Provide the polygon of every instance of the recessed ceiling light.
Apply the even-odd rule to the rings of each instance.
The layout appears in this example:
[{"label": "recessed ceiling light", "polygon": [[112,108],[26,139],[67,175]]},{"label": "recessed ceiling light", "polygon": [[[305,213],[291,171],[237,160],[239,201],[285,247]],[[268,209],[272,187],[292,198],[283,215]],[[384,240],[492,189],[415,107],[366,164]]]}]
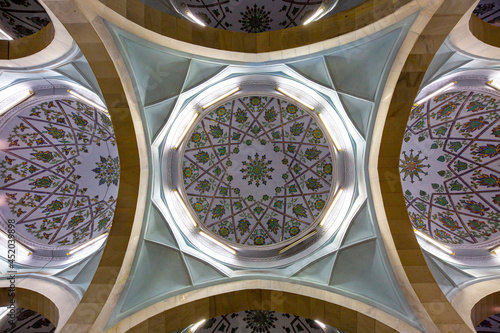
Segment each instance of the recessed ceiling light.
[{"label": "recessed ceiling light", "polygon": [[234,249],[226,245],[210,236],[204,232],[203,231],[199,231],[200,235],[211,241],[215,243],[226,250],[234,255],[238,254],[237,253]]},{"label": "recessed ceiling light", "polygon": [[186,11],[187,16],[197,23],[197,24],[202,26],[206,26],[206,24],[193,14],[189,11]]},{"label": "recessed ceiling light", "polygon": [[455,253],[451,250],[441,244],[435,240],[431,237],[426,234],[414,229],[415,234],[419,236],[428,242],[432,244],[441,249],[447,253],[452,254],[450,255],[455,255]]},{"label": "recessed ceiling light", "polygon": [[235,88],[225,94],[222,95],[216,99],[203,106],[202,105],[202,109],[206,109],[212,105],[224,99],[237,92],[242,88],[238,87],[236,88]]},{"label": "recessed ceiling light", "polygon": [[305,102],[301,99],[295,96],[289,92],[278,86],[276,89],[283,94],[293,99],[299,103],[303,105],[312,110],[316,109],[315,108],[309,104]]},{"label": "recessed ceiling light", "polygon": [[0,115],[4,114],[6,112],[17,105],[23,102],[32,96],[34,93],[33,91],[29,90],[24,94],[7,105],[0,110]]},{"label": "recessed ceiling light", "polygon": [[108,236],[108,233],[104,233],[97,237],[71,250],[66,254],[68,255],[72,255],[72,254],[81,250],[91,245]]},{"label": "recessed ceiling light", "polygon": [[325,7],[321,6],[323,7],[318,8],[318,9],[310,18],[306,20],[303,24],[306,25],[315,20],[325,9]]},{"label": "recessed ceiling light", "polygon": [[69,93],[79,99],[87,103],[103,112],[108,113],[108,110],[105,108],[96,103],[89,99],[71,90],[67,90],[68,92]]},{"label": "recessed ceiling light", "polygon": [[183,140],[189,131],[189,130],[198,117],[199,115],[199,113],[195,111],[192,115],[191,118],[185,128],[183,132],[174,146],[173,149],[177,150],[181,144]]},{"label": "recessed ceiling light", "polygon": [[285,252],[289,250],[299,244],[303,242],[314,235],[319,231],[316,230],[314,230],[308,234],[300,239],[291,244],[286,247],[282,249],[278,252],[280,255]]},{"label": "recessed ceiling light", "polygon": [[457,81],[454,81],[450,83],[437,90],[429,95],[414,103],[417,104],[421,104],[444,91],[448,89],[457,83]]}]

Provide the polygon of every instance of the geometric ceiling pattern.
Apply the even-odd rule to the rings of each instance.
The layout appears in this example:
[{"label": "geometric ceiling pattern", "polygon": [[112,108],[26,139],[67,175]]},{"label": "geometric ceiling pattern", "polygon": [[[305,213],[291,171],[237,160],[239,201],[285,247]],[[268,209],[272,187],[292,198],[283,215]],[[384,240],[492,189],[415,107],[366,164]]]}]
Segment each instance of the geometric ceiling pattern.
[{"label": "geometric ceiling pattern", "polygon": [[400,166],[400,174],[405,198],[411,222],[415,228],[442,242],[463,247],[479,244],[490,244],[500,237],[500,155],[500,94],[470,90],[463,90],[442,94],[413,107],[407,126],[401,151]]},{"label": "geometric ceiling pattern", "polygon": [[294,0],[254,0],[250,1],[246,0],[236,0],[232,1],[226,0],[221,1],[217,0],[186,0],[187,6],[191,12],[209,26],[221,29],[254,33],[283,29],[300,25],[308,18],[313,15],[323,2],[320,0],[304,0],[300,1]]},{"label": "geometric ceiling pattern", "polygon": [[500,26],[500,0],[481,0],[473,12],[474,14],[484,21],[494,25]]},{"label": "geometric ceiling pattern", "polygon": [[200,223],[218,237],[231,242],[248,245],[266,245],[279,243],[311,229],[315,221],[327,205],[331,187],[333,170],[331,152],[323,130],[315,119],[298,104],[274,96],[258,95],[234,99],[217,106],[202,118],[186,141],[183,162],[183,176],[185,189],[189,203]]},{"label": "geometric ceiling pattern", "polygon": [[233,313],[209,319],[195,331],[199,333],[233,333],[242,332],[260,333],[273,332],[296,333],[322,333],[326,332],[331,333],[343,333],[345,332],[328,326],[326,331],[313,320],[293,315],[273,311],[259,310],[251,310]]},{"label": "geometric ceiling pattern", "polygon": [[489,317],[476,326],[476,332],[479,333],[496,333],[500,332],[500,314],[496,314],[494,315]]},{"label": "geometric ceiling pattern", "polygon": [[14,116],[7,120],[0,133],[1,142],[0,149],[0,197],[3,203],[0,207],[0,212],[5,221],[12,219],[16,224],[16,236],[25,244],[33,248],[52,249],[66,249],[85,242],[108,231],[112,223],[118,190],[120,168],[117,149],[112,124],[108,115],[74,99],[69,99],[64,96],[51,96],[38,99],[33,103],[14,112]]},{"label": "geometric ceiling pattern", "polygon": [[[16,314],[12,324],[11,319],[9,315],[5,316],[0,322],[0,331],[4,333],[51,333],[55,332],[55,326],[46,318],[40,314],[34,311],[24,308],[16,307],[15,312]],[[3,311],[8,309],[5,307],[0,308]]]},{"label": "geometric ceiling pattern", "polygon": [[41,5],[35,0],[25,0],[19,1],[0,1],[0,9],[2,25],[8,35],[14,39],[30,35],[40,30],[50,22],[50,18]]},{"label": "geometric ceiling pattern", "polygon": [[[254,278],[303,285],[346,296],[376,307],[419,329],[420,325],[398,286],[387,259],[370,203],[365,200],[364,158],[366,153],[364,139],[369,140],[374,120],[374,114],[382,92],[382,87],[397,49],[413,21],[413,16],[397,25],[365,39],[321,52],[307,59],[295,58],[270,62],[268,66],[191,55],[151,43],[118,28],[110,23],[106,24],[118,46],[127,66],[139,103],[150,154],[155,162],[149,180],[153,189],[144,218],[143,231],[126,286],[105,328],[109,329],[126,317],[158,302],[203,288]],[[325,104],[338,106],[328,111],[334,114],[343,114],[338,129],[348,128],[348,135],[343,142],[346,148],[339,156],[349,157],[352,153],[357,161],[348,172],[359,184],[350,205],[346,201],[349,223],[342,223],[341,228],[316,249],[312,246],[290,250],[294,254],[277,256],[278,262],[270,258],[244,257],[243,248],[234,258],[212,242],[196,244],[199,238],[188,221],[185,210],[172,211],[178,203],[168,189],[173,186],[184,181],[182,161],[187,144],[193,145],[192,136],[199,124],[195,124],[178,150],[170,149],[169,139],[173,139],[174,133],[168,133],[169,124],[179,117],[179,111],[197,104],[193,97],[219,84],[220,80],[244,80],[247,73],[299,82],[306,91],[321,92],[319,99],[325,98]],[[253,88],[243,81],[242,90],[237,99],[248,96],[266,97],[279,96],[280,101],[291,102],[274,92],[276,85],[267,90],[248,90]],[[209,124],[227,130],[235,127],[213,122]],[[226,102],[206,110],[209,115]],[[248,147],[259,148],[262,143],[256,142]],[[202,132],[210,133],[210,126],[205,126]],[[385,57],[374,56],[382,49]],[[225,108],[233,114],[238,113],[237,109]],[[332,174],[343,171],[333,167]],[[205,247],[211,252],[203,252],[201,246]],[[171,174],[168,165],[172,165],[174,170]],[[248,119],[253,121],[252,115],[247,113]],[[276,170],[279,164],[269,166]],[[336,155],[331,164],[337,163]],[[287,174],[292,177],[293,171]]]}]

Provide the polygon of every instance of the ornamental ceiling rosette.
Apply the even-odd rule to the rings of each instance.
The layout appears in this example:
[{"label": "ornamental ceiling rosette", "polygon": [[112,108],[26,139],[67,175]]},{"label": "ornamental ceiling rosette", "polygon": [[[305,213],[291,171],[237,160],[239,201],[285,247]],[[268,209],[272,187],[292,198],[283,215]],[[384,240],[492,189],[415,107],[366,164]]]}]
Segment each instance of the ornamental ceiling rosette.
[{"label": "ornamental ceiling rosette", "polygon": [[[314,250],[341,230],[346,230],[348,223],[343,219],[353,213],[353,207],[362,203],[363,189],[354,189],[363,184],[355,181],[355,161],[359,156],[363,140],[347,118],[342,118],[342,107],[335,92],[327,94],[328,89],[312,82],[308,87],[293,78],[297,74],[285,66],[269,67],[270,74],[254,74],[249,67],[240,72],[235,68],[230,68],[207,82],[181,95],[168,122],[153,141],[153,152],[158,146],[162,173],[160,182],[154,182],[153,200],[163,214],[171,215],[179,233],[192,244],[196,247],[211,258],[234,264],[245,261],[245,265],[261,265],[266,262],[297,256],[301,257]],[[230,91],[239,86],[238,92],[215,103],[210,102]],[[277,86],[286,90],[305,104],[278,91]],[[196,111],[200,113],[197,119],[187,128]],[[199,236],[203,233],[210,235],[217,242]],[[216,242],[230,247],[231,251],[227,251]]]},{"label": "ornamental ceiling rosette", "polygon": [[0,173],[1,178],[0,195],[2,202],[0,209],[3,221],[15,220],[16,239],[32,249],[59,251],[65,256],[68,249],[72,249],[109,231],[113,218],[118,191],[120,167],[114,132],[109,115],[67,94],[45,96],[36,92],[30,99],[5,115],[1,126]]},{"label": "ornamental ceiling rosette", "polygon": [[485,255],[487,251],[498,243],[500,234],[500,178],[498,161],[500,156],[500,94],[495,90],[471,84],[471,80],[479,81],[478,77],[461,77],[456,86],[420,104],[415,104],[411,112],[404,137],[400,160],[400,171],[403,189],[410,219],[414,228],[432,237],[457,253],[457,256]]}]

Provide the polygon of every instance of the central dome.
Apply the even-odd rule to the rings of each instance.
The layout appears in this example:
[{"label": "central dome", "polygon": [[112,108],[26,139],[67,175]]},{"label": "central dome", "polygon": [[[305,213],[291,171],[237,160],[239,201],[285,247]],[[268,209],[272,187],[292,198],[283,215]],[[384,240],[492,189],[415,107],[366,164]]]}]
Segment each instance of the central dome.
[{"label": "central dome", "polygon": [[182,176],[186,196],[198,222],[202,227],[223,240],[242,245],[270,245],[280,243],[314,228],[327,204],[334,181],[333,154],[328,141],[316,115],[305,110],[292,101],[270,95],[237,97],[210,108],[196,125],[183,146]]}]

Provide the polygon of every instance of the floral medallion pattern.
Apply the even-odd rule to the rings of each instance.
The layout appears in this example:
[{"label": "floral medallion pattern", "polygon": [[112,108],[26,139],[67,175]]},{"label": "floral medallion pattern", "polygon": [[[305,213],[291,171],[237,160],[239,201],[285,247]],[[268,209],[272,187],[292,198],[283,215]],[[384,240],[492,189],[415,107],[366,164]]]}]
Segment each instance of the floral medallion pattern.
[{"label": "floral medallion pattern", "polygon": [[182,169],[184,185],[188,200],[198,219],[207,229],[227,241],[249,245],[268,245],[278,243],[297,235],[313,224],[327,203],[332,185],[333,163],[330,149],[322,129],[309,113],[289,101],[269,96],[248,96],[232,100],[216,107],[199,122],[186,142]]},{"label": "floral medallion pattern", "polygon": [[473,13],[486,22],[499,26],[500,26],[500,0],[481,0],[475,9]]},{"label": "floral medallion pattern", "polygon": [[256,33],[287,28],[300,25],[320,7],[322,1],[318,0],[304,0],[300,1],[292,0],[236,0],[232,1],[228,0],[187,0],[186,3],[191,12],[211,27],[228,30],[241,31],[249,33]]},{"label": "floral medallion pattern", "polygon": [[107,115],[76,100],[47,98],[21,110],[3,126],[0,136],[0,211],[5,221],[12,218],[16,223],[16,235],[32,247],[53,248],[68,248],[84,242],[107,231],[111,224],[114,212],[118,188],[120,169],[117,149],[111,121]]},{"label": "floral medallion pattern", "polygon": [[40,30],[50,22],[50,18],[41,5],[35,0],[0,0],[0,10],[2,17],[1,21],[3,26],[11,38],[19,38],[30,35]]},{"label": "floral medallion pattern", "polygon": [[496,333],[500,332],[500,314],[496,314],[492,316],[491,316],[484,320],[477,326],[476,327],[476,332],[479,333]]},{"label": "floral medallion pattern", "polygon": [[500,98],[494,94],[468,90],[452,92],[435,97],[425,103],[413,106],[404,137],[400,161],[400,172],[404,194],[410,218],[415,228],[430,235],[441,242],[465,246],[489,242],[500,236]]},{"label": "floral medallion pattern", "polygon": [[[16,314],[15,319],[12,324],[8,322],[12,319],[8,316],[4,317],[0,322],[0,331],[6,333],[50,333],[55,332],[55,326],[46,318],[40,314],[34,311],[28,309],[22,308],[16,308]],[[7,308],[1,308],[2,310]]]},{"label": "floral medallion pattern", "polygon": [[[227,333],[247,332],[252,333],[271,333],[275,332],[296,333],[324,333],[323,329],[313,320],[288,314],[271,311],[261,310],[251,310],[249,311],[243,311],[217,317],[207,320],[201,327],[197,329],[197,332],[214,333],[218,332]],[[328,332],[335,333],[342,333],[344,332],[332,327],[328,327]]]}]

